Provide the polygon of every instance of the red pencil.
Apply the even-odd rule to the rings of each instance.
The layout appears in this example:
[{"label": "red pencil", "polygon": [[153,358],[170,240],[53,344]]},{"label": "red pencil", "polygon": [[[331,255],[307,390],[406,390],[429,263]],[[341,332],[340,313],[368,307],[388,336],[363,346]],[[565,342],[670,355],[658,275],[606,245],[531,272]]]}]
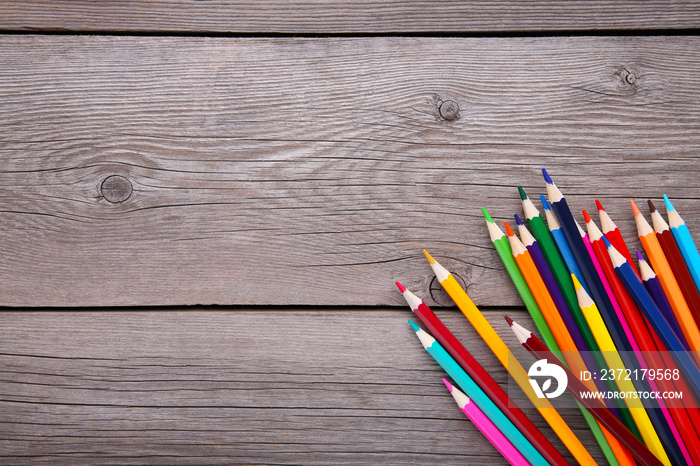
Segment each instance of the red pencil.
[{"label": "red pencil", "polygon": [[414,313],[421,321],[429,331],[467,373],[479,386],[540,453],[543,457],[553,465],[568,466],[569,464],[561,454],[509,397],[506,393],[492,378],[424,302],[398,282],[396,284]]},{"label": "red pencil", "polygon": [[[596,255],[616,297],[626,320],[631,330],[639,349],[644,353],[637,354],[652,370],[668,368],[664,362],[647,327],[641,312],[624,284],[616,273],[606,246],[602,239],[603,235],[585,210],[583,210],[584,217],[588,231],[588,235]],[[686,412],[681,403],[670,402],[670,407],[660,398],[658,405],[667,410],[676,426],[686,448],[695,462],[700,461],[700,441]],[[666,380],[662,377],[653,381],[665,392],[671,392],[676,391],[676,387],[671,380]]]},{"label": "red pencil", "polygon": [[556,365],[566,373],[568,379],[567,390],[602,424],[617,437],[620,441],[638,461],[641,465],[650,466],[658,466],[662,464],[637,437],[632,434],[623,423],[616,418],[583,384],[579,379],[574,376],[564,364],[552,353],[547,348],[537,337],[506,316],[508,323],[522,345],[539,360],[545,359],[547,363]]},{"label": "red pencil", "polygon": [[596,204],[598,209],[601,225],[601,229],[605,237],[615,248],[618,251],[623,255],[632,266],[632,268],[637,274],[641,278],[631,255],[627,247],[623,237],[617,226],[604,209],[600,202],[596,199]]},{"label": "red pencil", "polygon": [[654,230],[673,273],[677,280],[682,293],[698,326],[700,326],[700,293],[687,266],[669,226],[655,207],[652,201],[648,200]]}]

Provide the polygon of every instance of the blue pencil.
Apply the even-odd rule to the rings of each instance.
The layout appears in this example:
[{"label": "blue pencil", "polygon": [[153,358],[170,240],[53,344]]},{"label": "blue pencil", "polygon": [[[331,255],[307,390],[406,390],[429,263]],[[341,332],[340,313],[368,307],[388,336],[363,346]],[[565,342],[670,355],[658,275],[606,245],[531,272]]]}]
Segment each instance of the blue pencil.
[{"label": "blue pencil", "polygon": [[696,286],[700,291],[700,254],[691,236],[686,224],[675,209],[666,195],[663,195],[669,220],[669,225],[687,266],[690,271]]},{"label": "blue pencil", "polygon": [[561,225],[555,214],[552,210],[544,195],[539,195],[544,208],[547,221],[547,225],[554,239],[556,245],[564,261],[569,273],[574,274],[586,291],[590,294],[590,291],[585,281],[562,230],[561,229]]},{"label": "blue pencil", "polygon": [[678,336],[669,323],[650,294],[625,258],[603,237],[615,270],[640,308],[645,314],[647,318],[685,375],[696,395],[700,395],[700,372],[691,355],[685,348]]},{"label": "blue pencil", "polygon": [[646,288],[656,303],[662,313],[686,349],[689,350],[687,343],[673,311],[656,274],[638,249],[636,253],[638,260],[641,277]]},{"label": "blue pencil", "polygon": [[426,350],[466,394],[499,429],[532,465],[550,465],[545,459],[502,412],[473,380],[435,339],[409,319],[410,324]]}]

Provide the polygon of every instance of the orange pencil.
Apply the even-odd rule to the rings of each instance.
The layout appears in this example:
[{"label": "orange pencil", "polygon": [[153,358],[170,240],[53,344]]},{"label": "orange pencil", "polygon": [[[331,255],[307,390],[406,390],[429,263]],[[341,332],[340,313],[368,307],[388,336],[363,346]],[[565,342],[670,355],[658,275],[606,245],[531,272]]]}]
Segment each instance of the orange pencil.
[{"label": "orange pencil", "polygon": [[633,210],[640,240],[667,297],[681,329],[697,362],[700,363],[700,332],[665,256],[654,230],[641,213],[634,202],[630,200]]}]

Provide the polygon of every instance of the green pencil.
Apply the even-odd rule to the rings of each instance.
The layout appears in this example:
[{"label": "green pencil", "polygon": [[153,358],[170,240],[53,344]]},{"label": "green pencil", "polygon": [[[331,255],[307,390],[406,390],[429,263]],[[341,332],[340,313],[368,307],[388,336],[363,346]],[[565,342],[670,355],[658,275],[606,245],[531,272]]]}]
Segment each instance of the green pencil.
[{"label": "green pencil", "polygon": [[522,274],[513,257],[510,245],[505,234],[495,223],[483,206],[482,211],[485,218],[491,240],[510,277],[534,322],[537,329],[545,343],[552,352],[559,352],[559,347],[544,318],[541,311],[534,298]]}]

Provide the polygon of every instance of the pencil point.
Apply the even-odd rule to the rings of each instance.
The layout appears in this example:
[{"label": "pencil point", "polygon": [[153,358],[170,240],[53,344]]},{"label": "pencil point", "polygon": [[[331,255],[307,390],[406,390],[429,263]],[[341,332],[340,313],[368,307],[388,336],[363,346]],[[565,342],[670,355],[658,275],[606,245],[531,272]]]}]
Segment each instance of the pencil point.
[{"label": "pencil point", "polygon": [[504,316],[505,320],[507,321],[508,325],[512,327],[514,322],[513,321],[509,316]]},{"label": "pencil point", "polygon": [[408,322],[411,326],[412,328],[415,332],[419,332],[421,330],[412,320],[408,320]]},{"label": "pencil point", "polygon": [[450,392],[452,392],[454,387],[453,386],[446,378],[442,378],[443,383],[444,383]]},{"label": "pencil point", "polygon": [[491,217],[488,213],[484,207],[482,207],[482,211],[485,218],[487,222],[494,223],[494,222]]},{"label": "pencil point", "polygon": [[435,264],[436,261],[435,260],[427,251],[427,250],[424,249],[423,252],[425,256],[430,264]]},{"label": "pencil point", "polygon": [[575,289],[577,290],[581,288],[583,287],[576,277],[572,272],[571,276]]},{"label": "pencil point", "polygon": [[523,221],[521,219],[518,214],[516,214],[514,215],[517,225],[524,225]]},{"label": "pencil point", "polygon": [[552,180],[548,174],[545,168],[542,168],[542,172],[545,180],[547,184],[554,184]]},{"label": "pencil point", "polygon": [[595,201],[598,211],[603,211],[605,210],[597,198]]},{"label": "pencil point", "polygon": [[664,201],[667,211],[674,211],[675,209],[668,197],[668,196],[664,194],[663,197]]},{"label": "pencil point", "polygon": [[603,240],[606,247],[606,248],[610,248],[612,246],[608,239],[604,236],[602,236],[601,239]]},{"label": "pencil point", "polygon": [[638,261],[643,261],[645,260],[641,252],[642,251],[636,250],[636,255],[638,259]]},{"label": "pencil point", "polygon": [[550,210],[550,206],[544,195],[540,195],[540,198],[544,209],[546,210]]},{"label": "pencil point", "polygon": [[515,234],[514,232],[508,223],[509,222],[504,222],[505,229],[508,236],[515,236]]},{"label": "pencil point", "polygon": [[395,282],[401,293],[403,293],[407,290],[406,289],[402,284],[397,281]]},{"label": "pencil point", "polygon": [[585,223],[589,223],[591,222],[591,218],[585,209],[582,210],[583,214]]},{"label": "pencil point", "polygon": [[521,198],[521,200],[525,200],[529,198],[528,197],[521,186],[518,186],[519,193]]},{"label": "pencil point", "polygon": [[651,200],[647,200],[649,208],[652,213],[656,211],[656,207],[655,206]]},{"label": "pencil point", "polygon": [[641,213],[633,200],[630,200],[630,203],[632,207],[634,216],[636,217],[640,215],[641,215]]}]

